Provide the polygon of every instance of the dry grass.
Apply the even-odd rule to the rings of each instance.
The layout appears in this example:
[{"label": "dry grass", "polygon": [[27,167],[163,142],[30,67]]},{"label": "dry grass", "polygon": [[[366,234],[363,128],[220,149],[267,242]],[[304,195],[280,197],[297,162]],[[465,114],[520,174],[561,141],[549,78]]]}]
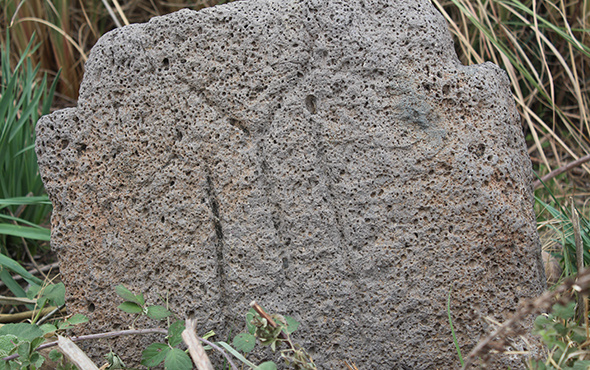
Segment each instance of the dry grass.
[{"label": "dry grass", "polygon": [[[569,208],[570,198],[587,215],[586,199],[590,193],[590,162],[584,162],[567,169],[567,165],[590,155],[590,40],[590,0],[431,0],[447,20],[456,42],[457,54],[465,65],[492,61],[506,70],[510,79],[515,101],[522,118],[531,157],[537,174],[542,176],[559,169],[566,169],[562,174],[548,181],[547,187],[537,190],[536,195],[547,202],[558,199],[565,210]],[[57,93],[59,107],[75,104],[85,62],[91,47],[108,30],[131,23],[145,22],[154,16],[166,14],[186,7],[197,9],[230,1],[216,0],[175,0],[169,2],[153,0],[4,0],[0,15],[1,42],[5,44],[6,30],[10,29],[11,44],[15,58],[24,51],[33,33],[42,41],[40,48],[32,55],[34,64],[40,65],[42,70],[54,77],[61,68]],[[540,226],[550,228],[564,239],[562,263],[572,243],[564,241],[571,237],[566,212],[541,215],[542,206],[538,204]]]},{"label": "dry grass", "polygon": [[[456,48],[460,58],[466,64],[480,63],[490,60],[506,69],[511,81],[515,99],[525,127],[531,156],[537,173],[541,176],[590,154],[590,98],[588,92],[590,60],[590,40],[589,31],[590,0],[527,0],[523,2],[515,0],[431,0],[448,21],[456,42]],[[57,92],[59,106],[75,104],[85,62],[90,49],[101,35],[113,28],[131,23],[144,22],[155,16],[169,13],[187,7],[198,9],[230,1],[216,0],[177,0],[171,1],[141,0],[4,0],[6,5],[0,14],[0,27],[4,41],[5,29],[9,28],[14,55],[20,55],[34,32],[43,43],[33,58],[51,76],[61,69],[60,81]],[[590,163],[582,163],[550,182],[550,189],[558,196],[574,195],[583,200],[590,191]]]},{"label": "dry grass", "polygon": [[15,57],[24,51],[33,33],[37,34],[37,40],[43,40],[39,50],[33,54],[33,64],[40,65],[42,70],[53,76],[61,69],[56,97],[61,99],[56,103],[61,106],[74,105],[77,99],[79,86],[84,73],[84,64],[91,48],[102,34],[110,30],[123,25],[148,21],[151,17],[166,14],[184,8],[199,9],[230,1],[218,0],[178,0],[174,1],[142,0],[130,0],[125,2],[118,0],[4,0],[0,14],[0,31],[2,35],[1,42],[5,44],[6,28],[10,28],[11,46]]},{"label": "dry grass", "polygon": [[[499,65],[508,72],[518,109],[522,117],[529,144],[529,151],[539,177],[590,153],[590,99],[588,93],[590,58],[590,44],[589,29],[590,1],[540,0],[536,1],[498,0],[489,1],[473,0],[432,0],[449,22],[451,31],[455,38],[457,51],[464,64],[471,64],[491,61]],[[588,189],[590,165],[586,163],[569,171],[550,184],[551,191],[558,195],[565,195],[578,192],[577,188]],[[575,195],[586,198],[587,191]]]}]

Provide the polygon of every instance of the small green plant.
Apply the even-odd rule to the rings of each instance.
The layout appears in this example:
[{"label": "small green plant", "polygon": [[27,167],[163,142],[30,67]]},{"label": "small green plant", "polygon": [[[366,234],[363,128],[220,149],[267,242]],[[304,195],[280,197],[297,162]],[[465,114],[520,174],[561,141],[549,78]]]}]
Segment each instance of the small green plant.
[{"label": "small green plant", "polygon": [[[0,370],[9,369],[39,369],[46,360],[38,351],[47,341],[47,339],[75,326],[89,321],[85,316],[77,314],[63,320],[58,320],[54,322],[41,325],[40,326],[34,323],[28,323],[6,324],[0,328],[0,358],[5,360],[0,362]],[[72,369],[71,364],[65,363],[63,356],[60,352],[54,350],[49,353],[49,358],[53,361],[60,363],[58,369]]]},{"label": "small green plant", "polygon": [[[274,352],[280,343],[286,343],[289,348],[280,351],[282,357],[293,369],[310,370],[316,369],[312,359],[301,347],[293,343],[289,335],[295,331],[300,325],[296,320],[288,316],[274,315],[270,316],[259,305],[254,305],[252,309],[246,314],[248,332],[238,334],[233,340],[233,347],[227,343],[222,341],[213,343],[206,340],[216,334],[212,331],[208,332],[201,340],[207,344],[206,349],[214,348],[225,354],[221,348],[226,350],[248,367],[255,370],[276,370],[277,366],[273,361],[267,361],[259,365],[255,365],[244,357],[239,351],[246,354],[252,351],[256,345],[256,337],[263,346],[270,346]],[[136,315],[131,328],[140,316],[146,316],[157,321],[168,320],[166,343],[151,343],[142,353],[141,364],[148,367],[154,367],[160,365],[163,361],[165,369],[192,369],[192,362],[187,353],[181,349],[177,348],[183,341],[182,334],[185,329],[185,321],[177,319],[173,313],[163,306],[147,304],[143,294],[134,294],[121,284],[115,288],[117,294],[126,301],[117,307],[125,312]],[[226,357],[232,368],[237,368],[230,359]]]},{"label": "small green plant", "polygon": [[[166,343],[154,343],[148,346],[142,353],[142,357],[141,364],[149,368],[157,366],[164,362],[165,369],[176,369],[180,370],[187,369],[192,369],[192,361],[185,351],[176,347],[183,342],[181,335],[185,328],[185,324],[183,320],[176,320],[169,324],[168,335],[166,339]],[[154,320],[159,321],[166,319],[174,315],[166,307],[159,305],[147,305],[144,298],[143,294],[134,294],[122,285],[120,285],[115,288],[116,293],[126,301],[117,307],[125,312],[137,315],[132,326],[138,318],[144,315]]]},{"label": "small green plant", "polygon": [[[281,356],[285,361],[289,365],[294,369],[309,370],[314,370],[316,367],[310,355],[300,346],[291,340],[290,335],[299,327],[300,323],[290,316],[284,316],[277,314],[270,315],[260,306],[254,302],[252,302],[250,311],[246,314],[247,328],[247,332],[238,334],[233,340],[233,344],[235,348],[246,353],[250,352],[254,349],[257,337],[262,346],[269,346],[274,353],[277,349],[277,345],[282,343],[286,344],[288,348],[280,351]],[[255,368],[262,370],[269,370],[276,369],[276,365],[273,361],[268,361]]]},{"label": "small green plant", "polygon": [[547,360],[539,360],[531,362],[531,368],[536,370],[555,369],[569,369],[573,370],[578,369],[588,369],[590,365],[590,351],[587,347],[589,343],[586,328],[578,324],[574,319],[576,306],[575,302],[570,302],[564,306],[558,304],[554,305],[550,314],[541,315],[536,318],[534,325],[533,333],[540,336],[543,342],[548,348]]},{"label": "small green plant", "polygon": [[[536,197],[536,202],[549,214],[548,221],[542,222],[540,228],[553,230],[555,234],[560,238],[554,241],[561,246],[561,250],[553,253],[561,262],[565,277],[573,276],[577,274],[576,253],[576,237],[572,220],[572,211],[562,205],[553,197],[552,204],[544,202],[540,199]],[[584,266],[590,265],[590,221],[584,217],[579,216],[580,226],[580,232],[579,236],[582,243]],[[539,213],[538,219],[542,217],[543,213]]]}]

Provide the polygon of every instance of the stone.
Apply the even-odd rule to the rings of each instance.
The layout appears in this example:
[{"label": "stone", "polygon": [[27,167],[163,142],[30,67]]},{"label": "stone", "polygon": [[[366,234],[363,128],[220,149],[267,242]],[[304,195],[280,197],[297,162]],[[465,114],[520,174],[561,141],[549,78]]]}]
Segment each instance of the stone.
[{"label": "stone", "polygon": [[[113,288],[120,283],[156,304],[163,296],[180,317],[195,314],[200,334],[215,329],[217,341],[243,330],[249,303],[254,299],[272,312],[292,316],[302,324],[294,339],[311,352],[320,369],[342,369],[346,360],[361,369],[455,369],[459,364],[447,317],[447,297],[451,294],[451,311],[458,341],[465,355],[487,331],[486,316],[502,321],[508,318],[522,299],[538,295],[545,289],[543,266],[532,206],[532,169],[506,73],[491,63],[464,67],[457,58],[445,21],[427,0],[251,0],[195,11],[184,10],[107,33],[92,48],[77,106],[43,117],[37,128],[37,150],[41,173],[54,208],[52,219],[52,246],[59,256],[69,312],[86,314],[91,322],[76,333],[102,332],[126,327],[133,321],[116,307],[122,302]],[[154,338],[122,338],[110,343],[124,359],[141,351],[129,344],[145,345]],[[92,344],[85,347],[96,356],[109,350]],[[499,360],[516,368],[523,366],[507,357]],[[141,320],[136,327],[155,325]]]}]

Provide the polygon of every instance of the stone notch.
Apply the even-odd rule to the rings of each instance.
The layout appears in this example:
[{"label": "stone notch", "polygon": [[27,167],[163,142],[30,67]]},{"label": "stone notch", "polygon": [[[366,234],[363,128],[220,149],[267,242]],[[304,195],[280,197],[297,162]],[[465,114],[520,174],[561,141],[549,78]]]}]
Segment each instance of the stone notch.
[{"label": "stone notch", "polygon": [[[505,321],[521,299],[541,294],[545,284],[532,204],[531,165],[505,72],[490,63],[466,67],[459,63],[444,19],[427,0],[363,1],[311,0],[252,0],[196,11],[186,10],[109,32],[92,48],[77,107],[44,116],[38,126],[37,152],[42,176],[53,204],[52,247],[58,254],[70,312],[86,314],[91,322],[77,333],[106,331],[130,325],[129,316],[118,311],[114,286],[121,284],[157,303],[158,296],[169,297],[171,308],[181,316],[195,313],[201,334],[213,328],[221,341],[243,329],[249,302],[254,299],[273,312],[290,315],[302,323],[296,340],[308,349],[322,369],[343,368],[345,359],[362,369],[456,369],[459,364],[448,324],[446,301],[452,288],[451,310],[460,346],[465,354],[485,332],[484,316]],[[127,338],[112,343],[123,357],[139,353]],[[514,368],[520,364],[500,359]],[[154,339],[133,339],[144,344]],[[95,355],[105,352],[92,346]]]}]

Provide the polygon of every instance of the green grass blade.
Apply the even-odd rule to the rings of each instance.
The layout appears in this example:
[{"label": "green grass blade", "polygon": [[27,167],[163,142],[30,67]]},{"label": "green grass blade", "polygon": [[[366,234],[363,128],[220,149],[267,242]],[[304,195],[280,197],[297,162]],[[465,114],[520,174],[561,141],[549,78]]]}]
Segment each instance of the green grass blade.
[{"label": "green grass blade", "polygon": [[47,115],[50,111],[51,105],[53,101],[54,96],[59,80],[59,79],[61,72],[61,68],[57,73],[50,87],[44,100],[41,112],[42,115]]},{"label": "green grass blade", "polygon": [[453,339],[460,362],[462,368],[464,366],[464,362],[458,342],[454,328],[452,322],[451,312],[450,308],[451,296],[452,287],[448,295],[447,306],[447,310],[449,322]]},{"label": "green grass blade", "polygon": [[38,285],[43,285],[43,281],[37,278],[31,274],[19,264],[19,263],[3,254],[0,254],[0,265],[7,269],[8,269],[22,276],[25,280],[31,284]]},{"label": "green grass blade", "polygon": [[10,274],[7,269],[1,267],[0,272],[0,279],[16,297],[20,297],[23,298],[27,297],[26,293],[22,287],[18,284]]},{"label": "green grass blade", "polygon": [[29,227],[24,226],[7,224],[0,224],[0,234],[13,236],[18,237],[22,237],[28,239],[46,241],[50,241],[50,229]]},{"label": "green grass blade", "polygon": [[7,215],[0,213],[0,219],[3,219],[9,221],[10,221],[13,225],[15,221],[18,224],[22,224],[30,227],[35,228],[42,230],[47,230],[46,228],[33,222],[14,216]]},{"label": "green grass blade", "polygon": [[237,351],[235,349],[225,342],[217,342],[214,344],[218,344],[224,348],[239,360],[246,365],[252,367],[250,368],[254,368],[257,366],[256,365],[249,361]]},{"label": "green grass blade", "polygon": [[16,197],[10,198],[0,199],[0,209],[6,206],[19,205],[38,205],[42,204],[49,205],[51,204],[47,195],[40,195],[42,196],[20,197]]}]

